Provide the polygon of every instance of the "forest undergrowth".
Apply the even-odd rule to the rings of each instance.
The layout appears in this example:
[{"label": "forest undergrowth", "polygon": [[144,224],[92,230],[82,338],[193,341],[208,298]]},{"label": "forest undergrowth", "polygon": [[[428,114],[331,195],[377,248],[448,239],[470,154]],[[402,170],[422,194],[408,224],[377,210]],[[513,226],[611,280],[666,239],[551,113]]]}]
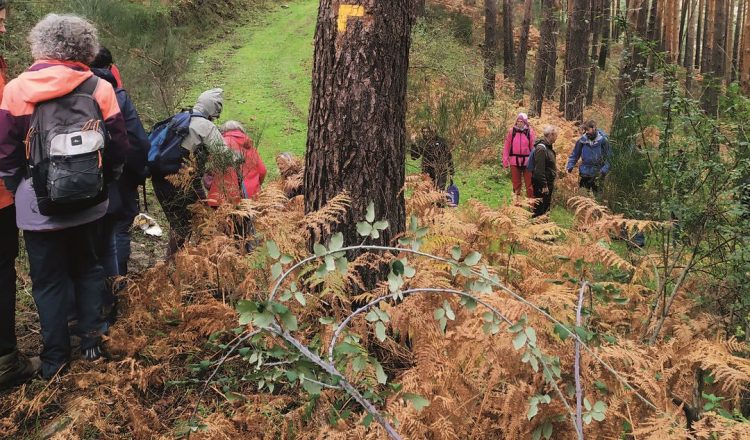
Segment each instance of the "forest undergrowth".
[{"label": "forest undergrowth", "polygon": [[[572,179],[564,179],[560,195],[575,214],[575,224],[567,229],[545,218],[532,220],[526,207],[511,205],[494,210],[474,200],[458,209],[440,207],[441,194],[432,191],[430,182],[416,176],[407,179],[409,230],[399,241],[400,251],[369,250],[356,256],[338,250],[367,245],[367,237],[386,227],[369,214],[362,224],[363,243],[327,243],[308,261],[307,234],[334,227],[349,207],[344,193],[319,212],[304,215],[302,196],[287,198],[299,184],[300,163],[291,163],[281,173],[285,178],[266,187],[258,199],[215,211],[196,207],[197,229],[190,245],[169,263],[163,262],[133,278],[122,296],[123,314],[106,341],[114,359],[93,365],[78,361],[57,382],[28,384],[1,399],[0,426],[6,437],[101,438],[214,438],[314,439],[385,438],[385,431],[341,388],[344,381],[352,385],[388,419],[402,438],[576,438],[575,413],[577,395],[582,401],[583,434],[593,438],[619,438],[623,434],[641,438],[747,438],[749,425],[735,421],[750,374],[747,347],[722,332],[716,317],[704,312],[690,296],[677,297],[659,339],[649,345],[644,338],[657,322],[652,315],[657,257],[636,249],[623,258],[611,249],[612,240],[624,229],[651,232],[671,225],[623,218],[573,190]],[[332,376],[284,338],[296,339],[312,355],[330,359],[343,377]],[[389,278],[368,291],[360,275],[362,269],[384,270]],[[687,420],[696,391],[711,403],[699,421]],[[236,237],[237,218],[252,219],[258,239]],[[688,280],[690,290],[701,290],[700,277]],[[575,341],[586,345],[577,358]]]}]

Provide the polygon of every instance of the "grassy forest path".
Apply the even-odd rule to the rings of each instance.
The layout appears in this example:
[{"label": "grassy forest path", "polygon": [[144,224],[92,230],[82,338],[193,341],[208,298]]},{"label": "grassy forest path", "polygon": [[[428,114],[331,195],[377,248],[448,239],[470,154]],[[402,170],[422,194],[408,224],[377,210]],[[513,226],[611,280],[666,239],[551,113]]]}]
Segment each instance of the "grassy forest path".
[{"label": "grassy forest path", "polygon": [[191,100],[203,90],[213,87],[222,87],[225,91],[225,103],[222,121],[232,119],[240,121],[252,132],[262,158],[272,175],[278,174],[273,158],[279,153],[287,151],[301,156],[305,150],[308,106],[311,92],[311,77],[313,50],[313,38],[317,15],[318,2],[314,0],[296,0],[283,5],[272,6],[261,18],[254,19],[230,32],[225,39],[211,45],[196,55],[196,61],[188,77],[191,84],[190,91],[186,99]]}]

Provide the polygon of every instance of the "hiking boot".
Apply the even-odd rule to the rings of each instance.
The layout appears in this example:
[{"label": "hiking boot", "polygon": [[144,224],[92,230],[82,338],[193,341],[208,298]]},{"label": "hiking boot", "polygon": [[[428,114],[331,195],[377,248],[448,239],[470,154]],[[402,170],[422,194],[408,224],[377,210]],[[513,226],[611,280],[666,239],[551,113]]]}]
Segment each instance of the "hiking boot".
[{"label": "hiking boot", "polygon": [[38,374],[41,369],[41,361],[39,357],[26,358],[16,350],[11,353],[0,357],[0,390],[10,388],[21,384],[31,379]]}]

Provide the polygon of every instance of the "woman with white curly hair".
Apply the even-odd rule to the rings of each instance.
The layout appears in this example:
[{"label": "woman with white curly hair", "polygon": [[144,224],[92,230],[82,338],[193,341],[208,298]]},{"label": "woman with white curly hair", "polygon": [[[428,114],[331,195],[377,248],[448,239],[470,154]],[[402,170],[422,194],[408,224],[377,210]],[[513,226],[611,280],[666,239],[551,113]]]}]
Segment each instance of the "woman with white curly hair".
[{"label": "woman with white curly hair", "polygon": [[[6,86],[0,108],[0,177],[15,196],[17,226],[22,229],[30,264],[33,296],[39,312],[43,345],[41,356],[43,378],[51,378],[68,364],[71,352],[67,313],[75,306],[84,360],[95,360],[102,356],[101,336],[107,327],[104,316],[105,276],[99,260],[101,220],[107,210],[106,192],[101,187],[98,194],[78,203],[67,206],[64,213],[44,211],[59,183],[48,174],[47,185],[33,185],[29,174],[40,173],[31,166],[63,167],[53,161],[41,161],[53,154],[62,154],[69,166],[64,172],[75,173],[73,153],[90,144],[91,132],[97,132],[101,143],[97,147],[99,177],[104,188],[119,177],[129,144],[123,118],[120,112],[113,87],[109,83],[94,76],[88,66],[99,50],[97,31],[91,23],[77,16],[50,14],[37,23],[28,36],[34,61],[30,68]],[[76,131],[63,131],[64,137],[55,132],[50,145],[38,135],[42,122],[37,121],[32,125],[35,108],[44,102],[45,110],[65,108],[48,102],[62,97],[78,104],[86,94],[92,97],[101,112]],[[90,179],[90,169],[79,171],[81,179]],[[26,149],[26,140],[32,147],[31,155]],[[67,129],[71,127],[57,125],[54,129]],[[72,294],[75,298],[74,305],[70,303]]]}]

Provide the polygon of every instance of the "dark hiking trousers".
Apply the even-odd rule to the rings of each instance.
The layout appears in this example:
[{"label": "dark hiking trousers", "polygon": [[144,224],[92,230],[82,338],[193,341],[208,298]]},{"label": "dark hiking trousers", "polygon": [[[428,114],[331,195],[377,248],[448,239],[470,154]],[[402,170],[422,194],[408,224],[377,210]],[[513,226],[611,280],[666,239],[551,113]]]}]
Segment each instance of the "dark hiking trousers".
[{"label": "dark hiking trousers", "polygon": [[11,205],[5,208],[0,209],[0,356],[13,352],[16,348],[15,319],[16,283],[15,261],[18,254],[19,243],[18,238],[18,230],[16,225],[15,206]]},{"label": "dark hiking trousers", "polygon": [[161,206],[170,226],[170,240],[168,245],[167,256],[170,257],[178,250],[183,247],[189,236],[191,231],[192,214],[189,208],[192,204],[205,197],[200,187],[200,179],[196,179],[192,188],[183,190],[177,188],[165,178],[154,176],[152,182],[155,194]]},{"label": "dark hiking trousers", "polygon": [[549,211],[551,206],[552,195],[554,191],[554,183],[548,183],[547,186],[550,190],[546,194],[542,193],[543,186],[541,182],[534,182],[533,185],[535,198],[540,199],[535,206],[534,209],[533,217],[538,217],[543,215]]},{"label": "dark hiking trousers", "polygon": [[81,337],[81,351],[92,348],[99,344],[106,325],[103,309],[106,296],[105,279],[104,271],[99,259],[102,220],[63,230],[44,232],[24,231],[24,237],[29,259],[32,284],[32,292],[39,314],[43,344],[41,355],[42,365],[42,376],[48,380],[70,361],[70,338],[68,326],[68,313],[71,309],[71,297],[75,302],[74,306],[78,320],[78,332]]},{"label": "dark hiking trousers", "polygon": [[585,176],[581,175],[579,178],[579,187],[591,190],[594,194],[598,194],[600,187],[601,182],[600,181],[600,177],[596,176]]}]

